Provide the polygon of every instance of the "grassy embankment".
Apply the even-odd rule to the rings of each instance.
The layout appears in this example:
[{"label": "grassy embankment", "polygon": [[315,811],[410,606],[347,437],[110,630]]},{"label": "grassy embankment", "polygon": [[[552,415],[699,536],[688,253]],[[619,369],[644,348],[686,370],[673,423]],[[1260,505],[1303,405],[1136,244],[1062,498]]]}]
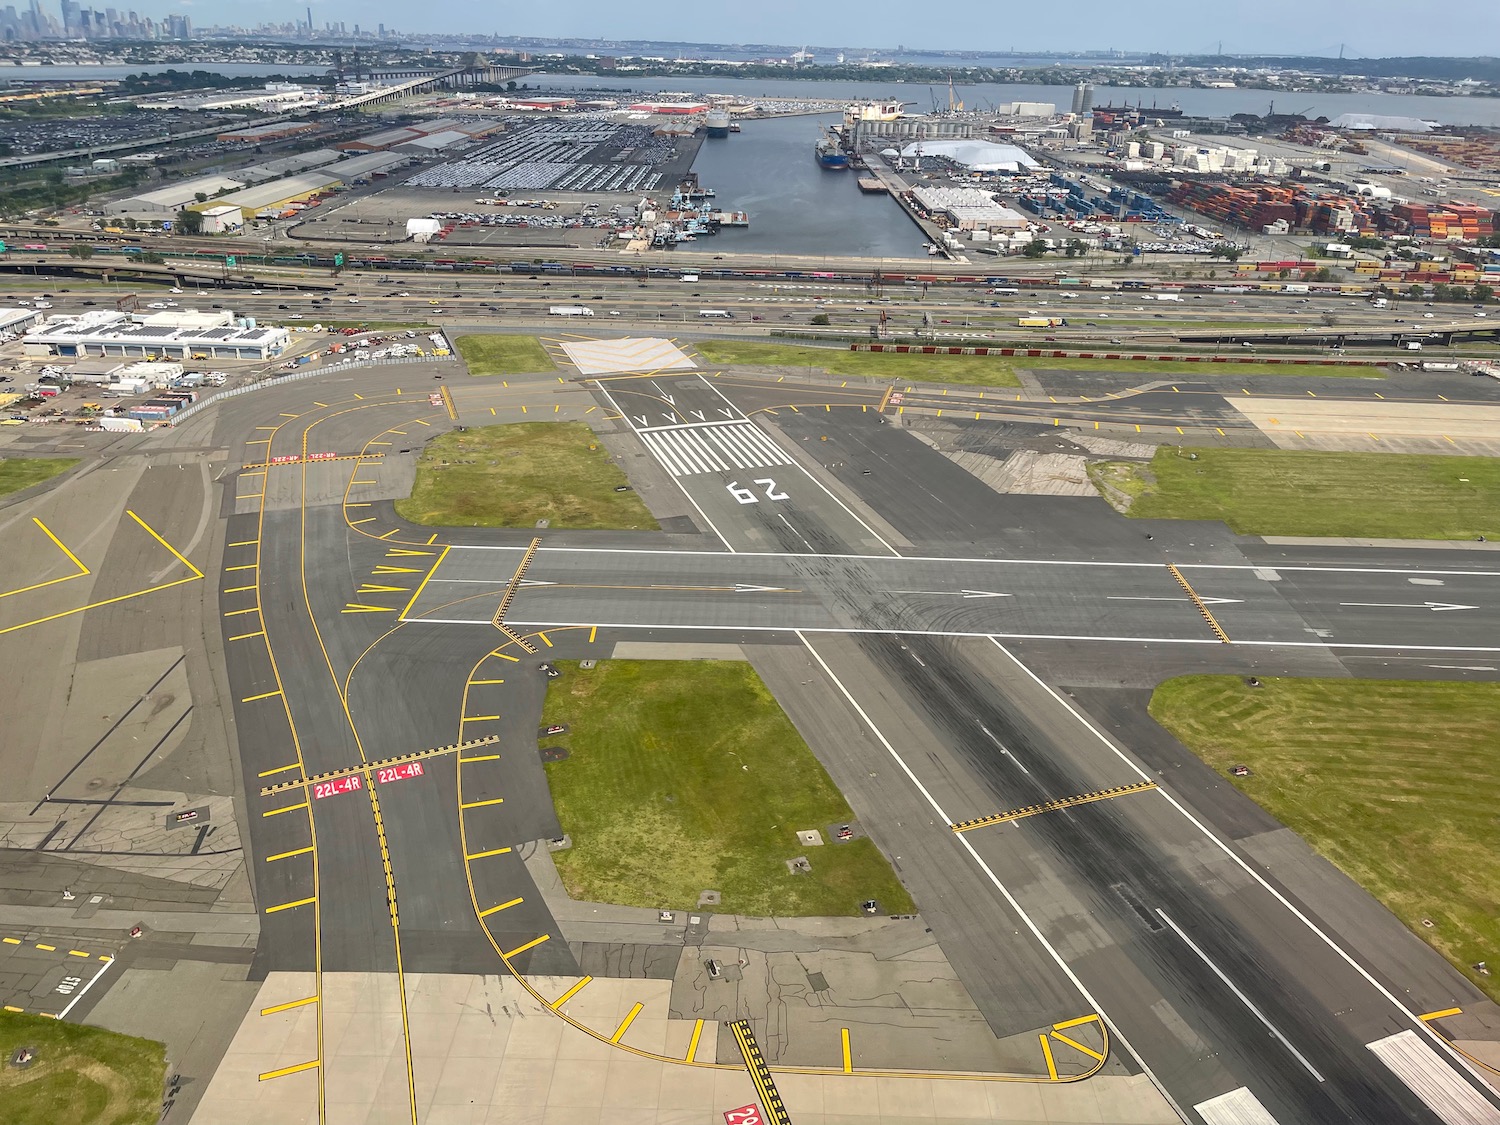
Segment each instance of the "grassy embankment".
[{"label": "grassy embankment", "polygon": [[473,376],[505,375],[529,372],[543,372],[556,370],[556,365],[536,337],[498,334],[477,334],[458,337],[451,340]]},{"label": "grassy embankment", "polygon": [[46,481],[71,469],[80,463],[78,458],[0,458],[0,497]]},{"label": "grassy embankment", "polygon": [[1370,538],[1465,539],[1500,537],[1500,459],[1396,454],[1162,447],[1148,465],[1109,461],[1089,466],[1096,485],[1108,485],[1133,498],[1127,512],[1134,517],[1224,521],[1235,532],[1248,535],[1322,536]]},{"label": "grassy embankment", "polygon": [[[159,1120],[165,1074],[165,1053],[162,1044],[37,1015],[0,1012],[0,1118],[8,1125],[152,1125]],[[27,1069],[15,1069],[3,1064],[22,1045],[36,1050],[36,1061]]]},{"label": "grassy embankment", "polygon": [[[861,900],[875,898],[886,913],[909,913],[913,905],[882,854],[864,837],[843,844],[829,841],[829,826],[851,820],[850,807],[749,664],[717,661],[608,661],[584,672],[573,662],[558,662],[565,674],[549,687],[543,722],[570,724],[570,733],[547,740],[571,748],[572,757],[545,767],[559,816],[575,845],[555,857],[570,894],[579,899],[655,908],[692,909],[705,888],[722,891],[718,912],[765,916],[856,916]],[[794,832],[817,828],[829,842],[820,847],[803,847]],[[806,855],[812,872],[793,875],[784,861]]]},{"label": "grassy embankment", "polygon": [[635,491],[615,491],[627,483],[624,473],[608,457],[596,434],[583,422],[544,422],[482,427],[444,434],[428,443],[420,457],[411,497],[395,501],[397,515],[416,524],[443,526],[529,527],[547,518],[552,529],[617,529],[656,530],[658,525]]},{"label": "grassy embankment", "polygon": [[1495,964],[1500,947],[1500,885],[1494,877],[1495,856],[1500,853],[1500,819],[1495,816],[1494,794],[1500,791],[1500,687],[1494,684],[1267,678],[1255,689],[1236,676],[1189,676],[1166,681],[1155,689],[1150,714],[1218,771],[1244,763],[1253,773],[1229,780],[1373,894],[1415,933],[1434,946],[1493,999],[1500,1000],[1500,977],[1477,975],[1470,966],[1482,960]]},{"label": "grassy embankment", "polygon": [[[726,341],[703,341],[694,345],[698,353],[712,364],[817,367],[835,375],[857,375],[889,380],[897,384],[924,382],[986,386],[1020,386],[1017,371],[1067,370],[1150,375],[1162,378],[1195,376],[1199,378],[1262,375],[1292,376],[1301,375],[1384,378],[1383,367],[1302,366],[1259,363],[1200,363],[1122,360],[960,356],[857,352],[833,348]],[[1150,351],[1151,347],[1141,347],[1135,350]],[[1108,350],[1090,346],[1087,350]]]}]

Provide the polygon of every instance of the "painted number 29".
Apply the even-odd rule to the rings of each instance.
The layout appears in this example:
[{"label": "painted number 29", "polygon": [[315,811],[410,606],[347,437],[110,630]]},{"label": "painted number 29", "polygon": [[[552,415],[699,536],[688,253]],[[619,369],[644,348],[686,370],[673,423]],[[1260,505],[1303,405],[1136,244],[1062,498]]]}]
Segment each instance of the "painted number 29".
[{"label": "painted number 29", "polygon": [[[760,503],[760,497],[750,488],[741,487],[736,480],[728,484],[727,488],[737,501],[742,504]],[[789,499],[788,494],[778,489],[775,480],[768,478],[757,478],[752,483],[762,486],[766,500],[779,501]]]}]

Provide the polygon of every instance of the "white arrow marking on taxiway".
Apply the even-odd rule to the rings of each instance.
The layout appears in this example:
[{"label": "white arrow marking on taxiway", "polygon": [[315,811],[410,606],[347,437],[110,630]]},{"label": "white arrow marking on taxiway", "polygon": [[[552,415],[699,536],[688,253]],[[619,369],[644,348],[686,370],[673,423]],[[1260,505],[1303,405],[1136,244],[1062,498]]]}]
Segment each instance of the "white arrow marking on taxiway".
[{"label": "white arrow marking on taxiway", "polygon": [[541,580],[522,579],[519,586],[524,587],[549,586],[558,585],[554,582]]},{"label": "white arrow marking on taxiway", "polygon": [[1426,601],[1422,603],[1338,603],[1342,606],[1351,607],[1402,608],[1423,608],[1436,612],[1456,610],[1471,610],[1481,608],[1476,606]]},{"label": "white arrow marking on taxiway", "polygon": [[[1107,596],[1107,600],[1136,600],[1181,602],[1188,599],[1184,597],[1161,596]],[[1239,604],[1243,599],[1234,599],[1210,597],[1200,597],[1199,601],[1205,605],[1232,604]]]},{"label": "white arrow marking on taxiway", "polygon": [[1008,593],[968,590],[955,591],[915,590],[897,591],[904,594],[917,594],[947,596],[958,595],[965,599],[995,598],[1012,597],[1016,595]]},{"label": "white arrow marking on taxiway", "polygon": [[689,412],[701,421],[706,421],[706,415],[703,411],[693,410]]},{"label": "white arrow marking on taxiway", "polygon": [[737,583],[734,588],[734,592],[738,593],[751,592],[791,592],[785,588],[767,586],[743,583]]}]

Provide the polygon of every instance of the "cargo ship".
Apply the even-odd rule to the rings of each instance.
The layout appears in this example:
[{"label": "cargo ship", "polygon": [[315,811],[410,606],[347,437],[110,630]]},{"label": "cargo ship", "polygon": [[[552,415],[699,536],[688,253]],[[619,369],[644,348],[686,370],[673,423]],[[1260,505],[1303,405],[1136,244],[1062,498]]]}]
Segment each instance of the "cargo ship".
[{"label": "cargo ship", "polygon": [[727,138],[731,130],[731,123],[730,116],[727,111],[720,109],[711,109],[706,116],[706,129],[708,138],[718,139]]},{"label": "cargo ship", "polygon": [[833,171],[847,171],[849,167],[849,158],[842,148],[840,141],[829,132],[820,137],[815,146],[815,155],[817,162],[822,169]]},{"label": "cargo ship", "polygon": [[1132,107],[1127,103],[1122,106],[1105,105],[1092,107],[1092,112],[1113,116],[1127,116],[1134,115],[1166,119],[1183,117],[1183,111],[1177,102],[1166,108],[1158,107],[1155,103],[1148,109],[1142,104]]}]

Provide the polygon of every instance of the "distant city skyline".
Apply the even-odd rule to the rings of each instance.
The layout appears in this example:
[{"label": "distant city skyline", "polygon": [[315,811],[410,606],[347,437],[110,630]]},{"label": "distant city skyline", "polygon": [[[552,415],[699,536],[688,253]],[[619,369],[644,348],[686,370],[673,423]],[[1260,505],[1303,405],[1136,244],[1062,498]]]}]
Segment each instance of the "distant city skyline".
[{"label": "distant city skyline", "polygon": [[879,52],[967,51],[993,54],[1116,50],[1133,53],[1378,57],[1427,55],[1500,56],[1500,6],[1493,0],[1448,0],[1441,20],[1422,19],[1410,0],[1364,0],[1354,9],[1343,0],[1260,0],[1254,5],[1206,5],[1197,0],[1137,0],[1129,6],[1103,0],[1074,0],[1062,21],[1051,8],[996,6],[989,0],[947,0],[940,20],[914,19],[911,5],[895,0],[829,0],[814,6],[799,0],[764,0],[755,6],[716,6],[654,13],[604,0],[576,0],[565,7],[501,8],[474,0],[452,0],[417,15],[409,5],[387,0],[337,0],[312,6],[256,0],[177,0],[148,13],[149,0],[134,9],[96,8],[76,0],[27,0],[0,10],[6,38],[182,38],[211,26],[307,28],[309,17],[317,35],[330,28],[365,34],[464,34],[682,43],[769,44],[792,50],[805,46]]}]

